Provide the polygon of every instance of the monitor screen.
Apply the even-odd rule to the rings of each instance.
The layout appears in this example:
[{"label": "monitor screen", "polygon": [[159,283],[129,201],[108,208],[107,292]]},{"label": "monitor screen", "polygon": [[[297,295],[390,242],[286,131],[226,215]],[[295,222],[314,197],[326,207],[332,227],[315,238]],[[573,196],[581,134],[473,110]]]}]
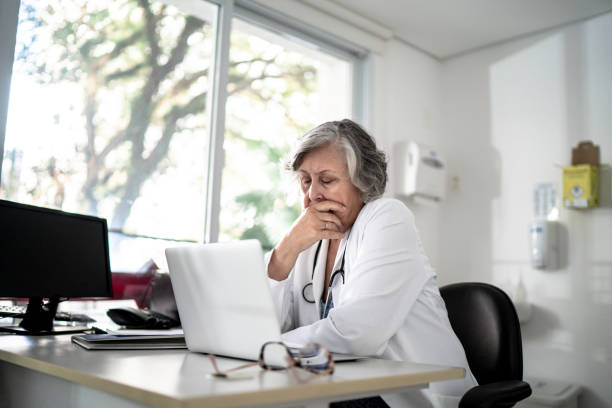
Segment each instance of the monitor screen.
[{"label": "monitor screen", "polygon": [[0,297],[30,298],[35,297],[112,297],[112,286],[109,257],[107,224],[105,219],[38,207],[0,200],[0,274],[2,281],[0,285]]}]

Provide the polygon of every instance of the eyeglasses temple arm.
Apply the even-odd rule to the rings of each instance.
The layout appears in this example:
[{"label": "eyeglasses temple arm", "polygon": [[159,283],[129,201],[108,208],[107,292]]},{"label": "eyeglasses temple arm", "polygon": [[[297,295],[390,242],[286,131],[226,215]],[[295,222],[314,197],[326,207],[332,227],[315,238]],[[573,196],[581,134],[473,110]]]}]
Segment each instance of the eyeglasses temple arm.
[{"label": "eyeglasses temple arm", "polygon": [[258,362],[254,362],[248,363],[235,367],[233,367],[224,371],[220,371],[217,365],[216,360],[216,356],[213,354],[208,354],[209,359],[210,359],[214,369],[217,374],[225,374],[234,371],[253,366],[258,365]]}]

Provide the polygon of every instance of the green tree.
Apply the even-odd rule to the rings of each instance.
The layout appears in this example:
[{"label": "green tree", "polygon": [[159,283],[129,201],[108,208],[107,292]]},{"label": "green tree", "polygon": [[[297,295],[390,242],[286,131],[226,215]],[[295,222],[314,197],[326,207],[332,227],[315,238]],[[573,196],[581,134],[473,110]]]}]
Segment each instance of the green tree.
[{"label": "green tree", "polygon": [[[212,58],[210,54],[213,29],[209,22],[184,14],[176,8],[163,3],[146,0],[116,0],[112,2],[93,2],[85,0],[49,0],[38,2],[23,0],[20,26],[29,28],[30,34],[17,53],[17,59],[36,80],[43,84],[78,83],[82,90],[82,109],[84,141],[75,146],[75,159],[86,163],[85,181],[81,187],[83,211],[97,215],[99,202],[108,197],[118,197],[110,227],[122,230],[146,180],[163,169],[163,160],[168,153],[171,140],[184,129],[206,129],[204,114],[208,97]],[[253,85],[270,78],[284,79],[290,85],[286,93],[308,90],[308,79],[314,71],[313,67],[284,62],[276,55],[248,53],[249,58],[230,61],[229,95],[242,92],[263,100],[269,98],[264,87]],[[271,209],[265,198],[255,191],[238,198],[244,206],[256,206],[260,214]],[[67,173],[71,169],[49,169],[56,162],[51,159],[49,164],[40,166],[46,178]],[[262,143],[252,148],[263,150],[274,159],[285,152]],[[61,207],[61,198],[55,204]]]}]

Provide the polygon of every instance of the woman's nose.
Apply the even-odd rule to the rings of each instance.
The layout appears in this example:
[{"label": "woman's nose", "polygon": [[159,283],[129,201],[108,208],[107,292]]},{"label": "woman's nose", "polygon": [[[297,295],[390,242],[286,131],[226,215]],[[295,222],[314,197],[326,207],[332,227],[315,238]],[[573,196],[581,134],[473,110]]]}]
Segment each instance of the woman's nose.
[{"label": "woman's nose", "polygon": [[315,202],[321,201],[325,200],[323,195],[319,184],[315,182],[312,182],[308,192],[310,201]]}]

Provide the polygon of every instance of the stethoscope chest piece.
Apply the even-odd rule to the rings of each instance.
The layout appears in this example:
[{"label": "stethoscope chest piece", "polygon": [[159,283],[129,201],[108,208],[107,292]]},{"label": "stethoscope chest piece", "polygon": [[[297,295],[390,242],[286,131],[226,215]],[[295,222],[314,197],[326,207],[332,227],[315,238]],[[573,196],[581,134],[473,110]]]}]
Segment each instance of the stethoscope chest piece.
[{"label": "stethoscope chest piece", "polygon": [[310,282],[303,287],[302,292],[303,297],[306,302],[309,303],[313,304],[315,303],[314,294],[313,284],[314,283]]}]

